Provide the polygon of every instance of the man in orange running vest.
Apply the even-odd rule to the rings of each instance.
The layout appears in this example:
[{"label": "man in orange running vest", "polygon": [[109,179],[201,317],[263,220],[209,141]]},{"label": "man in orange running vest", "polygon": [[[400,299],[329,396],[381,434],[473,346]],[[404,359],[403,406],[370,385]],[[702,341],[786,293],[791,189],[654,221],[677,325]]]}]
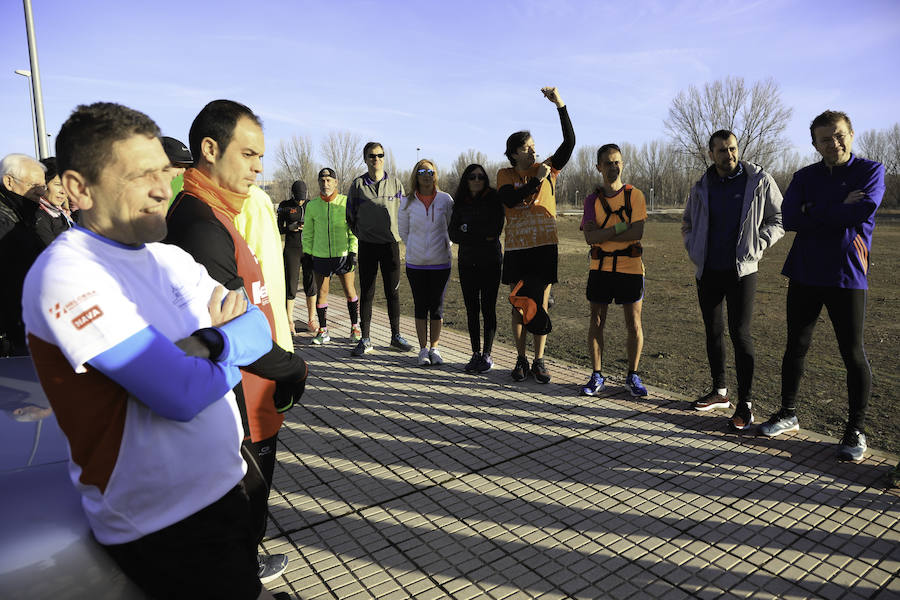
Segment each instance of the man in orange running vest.
[{"label": "man in orange running vest", "polygon": [[644,291],[644,269],[640,242],[647,216],[645,199],[641,190],[622,183],[621,175],[624,165],[620,148],[615,144],[605,144],[598,150],[596,167],[603,177],[603,185],[585,199],[582,227],[586,242],[591,245],[591,259],[586,294],[591,306],[591,316],[588,339],[593,366],[593,372],[588,382],[581,390],[581,394],[594,396],[605,388],[605,378],[602,374],[603,332],[609,305],[613,301],[623,306],[627,333],[626,351],[628,364],[626,386],[634,397],[648,395],[637,373],[643,342],[641,319],[642,300]]}]

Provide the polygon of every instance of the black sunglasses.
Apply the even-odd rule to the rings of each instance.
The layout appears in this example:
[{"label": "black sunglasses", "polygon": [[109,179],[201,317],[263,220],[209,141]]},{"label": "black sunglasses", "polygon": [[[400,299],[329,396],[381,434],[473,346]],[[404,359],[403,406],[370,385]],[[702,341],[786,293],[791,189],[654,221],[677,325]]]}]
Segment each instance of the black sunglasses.
[{"label": "black sunglasses", "polygon": [[433,176],[435,172],[434,170],[422,168],[417,170],[417,174],[422,175],[426,175]]},{"label": "black sunglasses", "polygon": [[477,173],[473,173],[468,176],[468,180],[471,181],[476,181],[480,180],[483,181],[487,181],[487,176],[483,174]]},{"label": "black sunglasses", "polygon": [[376,154],[374,153],[370,153],[366,156],[370,159],[380,158],[384,158],[385,154],[383,153]]}]

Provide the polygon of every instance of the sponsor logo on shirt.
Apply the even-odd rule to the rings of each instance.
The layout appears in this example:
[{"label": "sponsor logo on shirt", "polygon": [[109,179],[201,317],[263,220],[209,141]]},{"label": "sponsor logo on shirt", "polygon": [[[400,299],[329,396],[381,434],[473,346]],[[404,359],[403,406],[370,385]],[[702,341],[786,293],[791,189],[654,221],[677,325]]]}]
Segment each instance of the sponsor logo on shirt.
[{"label": "sponsor logo on shirt", "polygon": [[104,314],[98,305],[94,305],[74,318],[72,322],[76,329],[80,330],[103,315]]},{"label": "sponsor logo on shirt", "polygon": [[58,302],[48,309],[49,314],[53,315],[54,319],[59,319],[63,314],[67,314],[78,306],[83,301],[96,295],[96,290],[90,291],[80,295],[74,299],[63,303]]},{"label": "sponsor logo on shirt", "polygon": [[260,281],[258,280],[251,283],[252,303],[258,306],[269,304],[269,298],[266,286]]}]

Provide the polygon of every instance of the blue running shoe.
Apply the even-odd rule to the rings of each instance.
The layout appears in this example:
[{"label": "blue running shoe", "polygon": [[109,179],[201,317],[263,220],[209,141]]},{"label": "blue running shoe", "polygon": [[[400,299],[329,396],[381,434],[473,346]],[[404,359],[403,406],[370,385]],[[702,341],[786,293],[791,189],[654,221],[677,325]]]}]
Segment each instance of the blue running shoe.
[{"label": "blue running shoe", "polygon": [[637,374],[635,373],[630,373],[626,378],[626,385],[630,393],[634,397],[643,397],[648,395],[648,391]]},{"label": "blue running shoe", "polygon": [[598,372],[594,372],[585,386],[581,387],[581,395],[588,396],[594,396],[605,390],[605,378]]}]

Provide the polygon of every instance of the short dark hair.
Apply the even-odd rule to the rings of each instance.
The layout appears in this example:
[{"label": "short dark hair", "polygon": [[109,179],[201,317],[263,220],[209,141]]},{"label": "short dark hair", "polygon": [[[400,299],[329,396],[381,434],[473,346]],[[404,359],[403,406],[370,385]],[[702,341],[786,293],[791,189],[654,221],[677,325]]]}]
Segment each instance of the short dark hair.
[{"label": "short dark hair", "polygon": [[99,102],[88,105],[79,105],[61,127],[55,142],[57,166],[60,173],[70,170],[78,172],[90,183],[96,183],[104,165],[112,159],[112,144],[136,135],[144,135],[148,137],[158,137],[162,134],[155,122],[145,114],[117,103]]},{"label": "short dark hair", "polygon": [[735,137],[736,140],[738,138],[731,130],[721,129],[714,132],[710,137],[708,143],[708,149],[712,151],[714,147],[714,139],[720,139],[724,142],[727,142],[730,137]]},{"label": "short dark hair", "polygon": [[621,153],[621,149],[617,144],[613,143],[608,143],[601,146],[597,151],[597,164],[599,165],[601,162],[603,154],[612,151],[616,151]]},{"label": "short dark hair", "polygon": [[812,138],[812,142],[815,143],[814,129],[823,126],[836,126],[842,120],[846,122],[851,133],[854,131],[849,117],[846,113],[839,111],[827,110],[814,118],[810,126],[810,133]]},{"label": "short dark hair", "polygon": [[370,149],[372,149],[375,147],[380,147],[384,150],[384,146],[380,142],[374,141],[369,141],[364,145],[363,152],[363,159],[366,159]]},{"label": "short dark hair", "polygon": [[533,136],[529,130],[522,130],[514,133],[509,136],[506,142],[506,149],[504,153],[514,168],[516,165],[514,156],[520,147],[524,146],[525,142]]},{"label": "short dark hair", "polygon": [[56,157],[47,157],[40,160],[41,164],[43,164],[46,169],[45,172],[45,183],[49,183],[53,179],[59,174]]},{"label": "short dark hair", "polygon": [[237,122],[243,117],[249,118],[257,125],[262,127],[262,123],[259,117],[246,105],[230,100],[220,99],[208,103],[197,115],[192,123],[189,133],[189,147],[195,166],[199,163],[202,155],[201,148],[201,143],[204,138],[210,138],[217,143],[221,152],[225,151],[231,141]]}]

